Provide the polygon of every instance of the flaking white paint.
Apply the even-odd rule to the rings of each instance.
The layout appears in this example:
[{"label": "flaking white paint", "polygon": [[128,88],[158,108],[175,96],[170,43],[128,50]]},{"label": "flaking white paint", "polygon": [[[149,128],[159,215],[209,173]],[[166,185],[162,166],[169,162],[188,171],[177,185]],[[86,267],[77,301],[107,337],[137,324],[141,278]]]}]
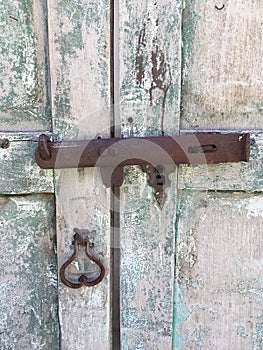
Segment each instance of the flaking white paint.
[{"label": "flaking white paint", "polygon": [[263,198],[259,197],[255,197],[250,199],[248,204],[246,208],[247,208],[248,214],[247,212],[248,217],[252,216],[253,217],[263,217]]}]

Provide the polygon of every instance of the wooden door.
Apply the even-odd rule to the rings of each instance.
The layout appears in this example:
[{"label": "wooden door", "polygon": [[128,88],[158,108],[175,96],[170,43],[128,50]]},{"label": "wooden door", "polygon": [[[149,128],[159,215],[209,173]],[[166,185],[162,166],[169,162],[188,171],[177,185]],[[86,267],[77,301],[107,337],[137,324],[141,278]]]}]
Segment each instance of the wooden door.
[{"label": "wooden door", "polygon": [[185,8],[183,12],[183,55],[181,117],[181,132],[200,130],[248,130],[251,134],[251,159],[249,163],[244,163],[194,167],[180,166],[178,179],[177,222],[176,226],[177,234],[174,340],[174,349],[260,349],[263,345],[262,293],[263,213],[263,158],[262,75],[262,19],[263,9],[261,1],[189,1],[185,1]]},{"label": "wooden door", "polygon": [[[239,0],[235,2],[147,0],[115,1],[24,0],[1,2],[1,70],[0,175],[1,289],[0,307],[2,316],[0,341],[2,349],[113,349],[260,349],[262,345],[262,173],[263,138],[262,129],[262,29],[260,1]],[[250,163],[194,166],[181,166],[169,176],[165,203],[160,209],[146,175],[139,167],[126,167],[123,187],[107,189],[102,183],[99,169],[67,169],[52,171],[41,170],[35,163],[34,155],[39,134],[45,133],[57,140],[70,140],[117,136],[130,137],[172,135],[195,132],[200,130],[249,131],[252,135]],[[73,254],[72,239],[75,227],[92,231],[93,251],[106,267],[106,277],[95,287],[74,290],[67,287],[57,278],[58,269]],[[75,271],[81,268],[76,262]]]},{"label": "wooden door", "polygon": [[[65,170],[60,172],[44,171],[37,166],[34,157],[38,136],[45,133],[56,139],[77,139],[92,138],[100,135],[109,137],[112,120],[110,83],[111,76],[110,65],[110,3],[106,1],[51,1],[25,0],[1,2],[1,141],[0,145],[1,167],[1,245],[2,249],[1,260],[1,349],[78,349],[87,347],[97,349],[107,348],[110,341],[110,226],[109,190],[102,185],[98,170]],[[58,268],[71,256],[73,231],[75,227],[96,231],[94,242],[96,253],[100,256],[107,269],[107,277],[96,289],[90,288],[79,291],[70,290],[57,279]]]},{"label": "wooden door", "polygon": [[[110,290],[109,286],[110,266],[110,221],[109,190],[102,186],[98,170],[84,170],[44,171],[37,166],[34,157],[39,135],[45,133],[56,139],[94,138],[99,134],[109,137],[112,121],[110,86],[110,4],[106,1],[95,2],[85,1],[55,1],[23,0],[23,1],[1,1],[1,87],[0,106],[1,111],[0,134],[1,180],[0,184],[1,276],[1,322],[0,349],[79,349],[90,348],[99,349],[108,348],[110,333]],[[67,288],[57,278],[58,268],[71,256],[73,231],[75,227],[97,231],[94,240],[96,252],[101,258],[107,269],[107,277],[96,289],[90,288],[74,291]]]},{"label": "wooden door", "polygon": [[34,152],[40,130],[51,130],[51,119],[49,97],[47,55],[46,8],[43,1],[24,1],[1,1],[0,22],[0,52],[0,92],[0,157],[1,161],[0,172],[0,239],[1,243],[0,266],[1,273],[0,302],[1,321],[0,326],[0,349],[58,349],[59,337],[57,282],[57,273],[54,190],[52,172],[44,172],[35,165]]}]

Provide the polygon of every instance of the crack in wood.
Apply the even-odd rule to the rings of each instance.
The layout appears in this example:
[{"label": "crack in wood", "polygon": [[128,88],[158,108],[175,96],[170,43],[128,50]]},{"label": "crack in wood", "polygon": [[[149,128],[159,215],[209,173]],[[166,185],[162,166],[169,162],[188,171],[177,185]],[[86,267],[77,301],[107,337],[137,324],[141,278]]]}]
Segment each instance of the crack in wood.
[{"label": "crack in wood", "polygon": [[144,85],[144,81],[145,73],[144,64],[143,51],[146,46],[145,29],[145,23],[144,26],[142,30],[140,32],[138,42],[138,46],[136,60],[137,74],[136,79],[139,86],[141,87]]}]

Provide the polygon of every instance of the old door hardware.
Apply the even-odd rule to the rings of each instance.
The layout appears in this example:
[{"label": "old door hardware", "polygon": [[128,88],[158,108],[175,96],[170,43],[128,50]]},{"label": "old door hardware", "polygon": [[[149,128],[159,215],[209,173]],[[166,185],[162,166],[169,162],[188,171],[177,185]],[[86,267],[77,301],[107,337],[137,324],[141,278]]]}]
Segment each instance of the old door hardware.
[{"label": "old door hardware", "polygon": [[147,181],[148,185],[152,187],[154,196],[159,206],[162,208],[164,204],[166,199],[165,188],[169,187],[170,185],[169,175],[170,171],[168,168],[161,165],[158,165],[155,167],[150,164],[146,164],[148,165],[141,165],[141,167],[142,171],[148,175],[148,177]]},{"label": "old door hardware", "polygon": [[[73,289],[77,289],[83,286],[91,287],[96,285],[102,281],[105,275],[105,269],[102,263],[89,252],[90,244],[88,236],[84,238],[82,230],[75,228],[74,230],[75,234],[73,237],[74,239],[72,243],[74,246],[74,252],[70,259],[63,264],[59,272],[61,280],[65,285]],[[100,270],[98,277],[94,278],[85,273],[86,274],[81,274],[78,278],[78,282],[73,282],[66,278],[65,273],[68,266],[78,257],[79,251],[79,246],[84,246],[86,255],[92,262],[99,266]]]},{"label": "old door hardware", "polygon": [[177,136],[161,136],[153,137],[97,139],[78,141],[70,141],[50,142],[47,135],[40,135],[39,140],[39,144],[35,154],[37,163],[41,168],[48,169],[76,168],[91,167],[97,166],[100,167],[103,182],[105,186],[109,187],[112,185],[121,186],[123,182],[123,167],[130,165],[140,165],[144,171],[148,174],[148,183],[153,187],[155,196],[161,207],[165,198],[164,192],[165,188],[169,186],[168,174],[174,170],[176,164],[212,164],[226,162],[230,162],[249,161],[250,149],[250,133],[202,133],[201,133],[188,134]]},{"label": "old door hardware", "polygon": [[49,160],[51,158],[51,154],[49,150],[48,142],[50,141],[49,136],[43,134],[39,136],[38,147],[38,151],[41,158],[41,159],[45,160]]},{"label": "old door hardware", "polygon": [[6,139],[0,139],[0,148],[5,149],[7,149],[9,147],[10,143],[10,141],[9,140],[5,138]]}]

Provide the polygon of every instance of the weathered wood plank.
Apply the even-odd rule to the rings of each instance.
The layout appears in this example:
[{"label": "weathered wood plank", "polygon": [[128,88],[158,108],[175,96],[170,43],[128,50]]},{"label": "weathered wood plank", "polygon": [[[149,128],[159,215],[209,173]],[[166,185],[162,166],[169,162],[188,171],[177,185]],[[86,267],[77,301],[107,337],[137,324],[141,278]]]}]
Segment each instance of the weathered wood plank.
[{"label": "weathered wood plank", "polygon": [[8,142],[7,146],[0,147],[0,161],[1,165],[0,170],[0,193],[5,194],[16,194],[39,193],[51,193],[54,191],[53,178],[53,171],[42,171],[37,165],[35,161],[34,155],[37,145],[38,137],[41,132],[36,133],[28,132],[29,133],[24,132],[8,133],[0,133],[0,145],[4,140]]},{"label": "weathered wood plank", "polygon": [[[60,134],[64,140],[92,138],[98,135],[109,136],[111,120],[110,99],[110,2],[106,0],[94,1],[83,0],[76,2],[61,0],[56,1],[48,0],[51,87],[54,131]],[[57,233],[58,237],[58,262],[60,266],[70,257],[73,251],[71,243],[75,226],[81,229],[96,230],[94,252],[106,267],[106,276],[100,284],[94,287],[86,287],[76,290],[70,289],[59,282],[59,296],[61,339],[61,346],[64,350],[75,349],[109,349],[111,327],[110,316],[110,210],[110,199],[109,190],[102,185],[100,174],[97,169],[67,169],[56,173]],[[90,267],[88,263],[88,272]]]},{"label": "weathered wood plank", "polygon": [[262,282],[263,268],[262,262],[263,240],[263,195],[236,193],[219,193],[182,191],[179,197],[177,236],[178,234],[177,245],[178,249],[176,270],[177,278],[175,349],[261,349],[263,345],[262,330],[262,310],[263,286]]},{"label": "weathered wood plank", "polygon": [[[248,129],[252,130],[251,159],[249,163],[227,164],[208,166],[179,166],[179,188],[207,191],[182,191],[179,197],[177,227],[177,249],[176,268],[177,284],[175,296],[175,327],[174,348],[182,349],[262,349],[262,343],[262,246],[262,225],[263,199],[261,194],[243,193],[247,191],[261,192],[263,188],[262,147],[262,100],[263,90],[260,84],[262,68],[262,5],[260,1],[228,1],[217,3],[205,0],[201,2],[186,0],[183,23],[183,59],[182,114],[181,127],[184,132],[203,129],[207,130],[230,129],[241,130]],[[209,190],[219,191],[225,190],[228,192],[210,192]]]},{"label": "weathered wood plank", "polygon": [[[171,186],[167,192],[167,199],[162,211],[158,206],[155,200],[151,189],[147,184],[145,176],[138,167],[130,167],[126,169],[125,182],[121,189],[120,214],[121,234],[120,238],[121,258],[121,349],[170,349],[172,345],[173,299],[175,236],[174,228],[176,195],[176,173],[171,174]],[[119,3],[119,37],[120,110],[122,135],[127,136],[160,135],[164,132],[170,134],[177,134],[179,129],[180,87],[180,38],[181,16],[180,1],[169,2],[165,1],[134,1],[123,1]]]},{"label": "weathered wood plank", "polygon": [[0,342],[2,350],[15,349],[33,349],[37,350],[42,349],[59,350],[59,335],[57,289],[57,266],[55,250],[55,212],[53,195],[30,195],[26,196],[0,196],[0,236],[1,244],[0,267],[1,282],[0,289],[0,308],[1,312],[0,331]]},{"label": "weathered wood plank", "polygon": [[46,44],[45,5],[45,1],[29,0],[18,1],[16,0],[8,0],[6,1],[1,1],[0,24],[0,50],[1,54],[0,67],[0,116],[1,120],[0,125],[0,130],[32,130],[49,129],[51,125],[51,120],[49,116],[49,108],[47,93],[48,88],[47,79],[48,70],[46,61],[48,57],[46,50]]},{"label": "weathered wood plank", "polygon": [[[182,116],[181,127],[185,129],[212,128],[262,128],[263,98],[262,76],[263,64],[262,60],[263,50],[262,27],[262,2],[258,0],[253,1],[243,0],[218,2],[209,0],[201,1],[186,0],[185,5],[183,27],[183,83]],[[216,9],[215,5],[221,6],[225,7],[221,10]]]},{"label": "weathered wood plank", "polygon": [[263,191],[263,133],[255,133],[251,132],[251,154],[249,163],[242,162],[238,163],[232,163],[216,165],[211,165],[193,166],[181,165],[179,168],[179,181],[178,186],[182,189],[219,190],[230,190],[253,191]]}]

